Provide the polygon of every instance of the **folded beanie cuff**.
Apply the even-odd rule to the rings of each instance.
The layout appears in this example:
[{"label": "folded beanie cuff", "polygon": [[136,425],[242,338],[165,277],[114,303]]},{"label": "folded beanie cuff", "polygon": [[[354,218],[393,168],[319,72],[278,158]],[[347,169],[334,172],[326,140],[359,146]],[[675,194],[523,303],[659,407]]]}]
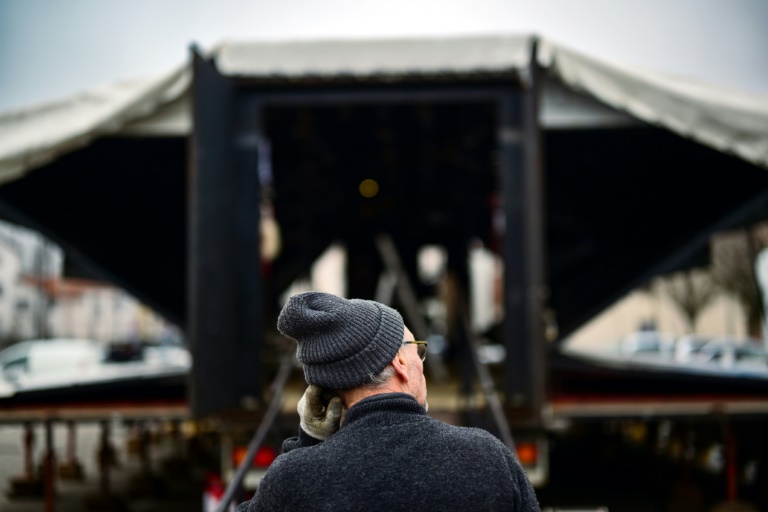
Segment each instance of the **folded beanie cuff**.
[{"label": "folded beanie cuff", "polygon": [[372,377],[378,374],[390,363],[402,346],[404,327],[398,314],[396,318],[384,315],[378,338],[375,343],[370,343],[359,352],[348,358],[342,360],[325,363],[315,364],[304,362],[304,372],[307,383],[330,389],[349,389],[370,382]]},{"label": "folded beanie cuff", "polygon": [[402,345],[404,330],[403,318],[396,310],[378,302],[358,299],[347,299],[320,292],[305,292],[291,297],[281,312],[278,321],[278,330],[297,341],[297,359],[303,364],[306,383],[332,389],[349,389],[368,382],[391,362]]}]

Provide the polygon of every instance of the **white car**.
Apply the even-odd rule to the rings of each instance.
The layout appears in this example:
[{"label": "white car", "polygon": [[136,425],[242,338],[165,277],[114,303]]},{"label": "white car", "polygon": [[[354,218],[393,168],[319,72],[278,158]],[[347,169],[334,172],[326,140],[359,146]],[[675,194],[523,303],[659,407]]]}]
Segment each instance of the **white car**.
[{"label": "white car", "polygon": [[15,344],[0,352],[0,397],[27,390],[46,389],[129,379],[157,377],[167,374],[176,374],[188,372],[191,365],[191,358],[188,351],[182,346],[174,345],[164,345],[142,349],[141,357],[127,361],[115,361],[110,359],[109,345],[103,342],[81,339],[43,339],[25,341]]},{"label": "white car", "polygon": [[708,364],[731,370],[768,372],[768,354],[762,349],[754,346],[750,340],[737,340],[726,338],[713,340],[701,347],[699,351],[693,357],[694,362],[702,364]]},{"label": "white car", "polygon": [[675,343],[674,348],[674,360],[679,363],[687,363],[693,360],[703,347],[712,341],[713,337],[696,334],[689,334],[680,337]]},{"label": "white car", "polygon": [[0,352],[0,364],[3,379],[17,389],[22,388],[48,386],[73,383],[97,375],[103,365],[105,350],[104,343],[82,339],[46,339],[24,341],[11,346]]}]

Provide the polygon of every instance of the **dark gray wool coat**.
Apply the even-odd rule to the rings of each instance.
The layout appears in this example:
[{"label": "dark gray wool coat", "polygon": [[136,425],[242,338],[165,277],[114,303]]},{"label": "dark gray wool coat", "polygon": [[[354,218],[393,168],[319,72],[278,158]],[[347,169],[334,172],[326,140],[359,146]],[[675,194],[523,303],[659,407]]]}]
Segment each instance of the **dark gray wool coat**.
[{"label": "dark gray wool coat", "polygon": [[452,426],[429,417],[423,407],[410,395],[399,393],[372,395],[348,409],[341,429],[322,443],[302,433],[284,444],[286,452],[275,460],[264,477],[253,500],[240,505],[237,512],[274,511],[486,511],[538,511],[539,507],[533,490],[516,458],[504,444],[484,430]]}]

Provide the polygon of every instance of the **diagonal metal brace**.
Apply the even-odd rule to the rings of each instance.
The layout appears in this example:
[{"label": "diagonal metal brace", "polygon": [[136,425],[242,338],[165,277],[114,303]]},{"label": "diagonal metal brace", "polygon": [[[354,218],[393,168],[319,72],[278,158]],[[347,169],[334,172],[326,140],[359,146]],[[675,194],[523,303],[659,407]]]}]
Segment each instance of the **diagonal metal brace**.
[{"label": "diagonal metal brace", "polygon": [[[395,291],[400,302],[405,308],[405,315],[418,336],[423,340],[429,333],[429,328],[424,318],[421,314],[416,293],[403,267],[394,243],[389,235],[381,234],[376,237],[376,245],[387,272],[394,277],[395,285]],[[430,360],[429,368],[433,378],[440,383],[446,380],[448,374],[442,359],[437,357]]]},{"label": "diagonal metal brace", "polygon": [[294,365],[295,356],[293,352],[287,352],[283,357],[279,368],[272,385],[273,392],[271,400],[266,412],[256,432],[249,445],[245,456],[238,467],[223,496],[215,512],[226,512],[235,496],[239,495],[242,488],[242,483],[249,468],[257,452],[264,440],[269,429],[273,424],[282,404],[284,387]]}]

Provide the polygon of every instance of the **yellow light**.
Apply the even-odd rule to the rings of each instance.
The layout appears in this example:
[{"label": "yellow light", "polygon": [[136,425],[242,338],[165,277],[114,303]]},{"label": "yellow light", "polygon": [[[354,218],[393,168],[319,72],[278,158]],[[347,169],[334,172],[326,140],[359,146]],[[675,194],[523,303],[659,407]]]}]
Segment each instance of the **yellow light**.
[{"label": "yellow light", "polygon": [[375,197],[378,193],[379,189],[379,185],[375,180],[371,179],[365,179],[360,183],[359,187],[359,191],[361,195],[367,198],[371,198]]}]

